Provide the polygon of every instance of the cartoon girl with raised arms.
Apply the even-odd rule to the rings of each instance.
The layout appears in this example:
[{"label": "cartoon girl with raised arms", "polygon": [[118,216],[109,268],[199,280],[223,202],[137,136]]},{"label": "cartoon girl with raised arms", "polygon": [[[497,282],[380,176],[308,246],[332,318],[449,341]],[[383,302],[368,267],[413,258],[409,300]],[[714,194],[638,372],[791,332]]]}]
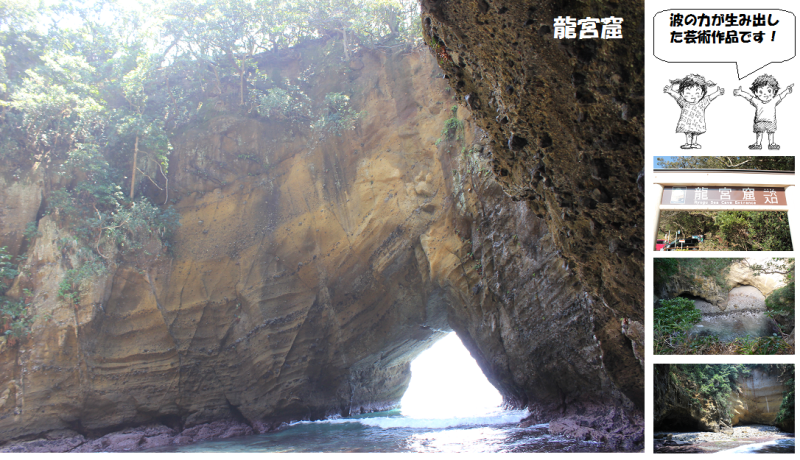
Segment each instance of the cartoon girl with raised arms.
[{"label": "cartoon girl with raised arms", "polygon": [[756,135],[756,142],[748,147],[750,150],[760,150],[762,146],[763,134],[765,131],[768,135],[768,149],[773,150],[781,149],[779,145],[775,143],[774,135],[777,128],[776,111],[776,107],[788,94],[792,93],[793,84],[791,84],[781,93],[779,93],[779,85],[776,79],[770,75],[765,74],[756,78],[749,89],[755,94],[751,94],[741,88],[741,86],[733,91],[734,96],[739,96],[748,100],[756,109],[754,120],[753,130]]},{"label": "cartoon girl with raised arms", "polygon": [[[683,149],[700,149],[701,145],[697,144],[697,137],[706,132],[705,111],[711,101],[724,94],[724,89],[719,87],[714,83],[697,74],[690,74],[682,79],[670,80],[670,85],[665,86],[663,91],[673,97],[681,109],[681,113],[675,133],[684,133],[686,137],[686,143],[679,148]],[[717,89],[712,93],[708,95],[708,89],[713,86]],[[674,85],[678,85],[678,91],[673,90]]]}]

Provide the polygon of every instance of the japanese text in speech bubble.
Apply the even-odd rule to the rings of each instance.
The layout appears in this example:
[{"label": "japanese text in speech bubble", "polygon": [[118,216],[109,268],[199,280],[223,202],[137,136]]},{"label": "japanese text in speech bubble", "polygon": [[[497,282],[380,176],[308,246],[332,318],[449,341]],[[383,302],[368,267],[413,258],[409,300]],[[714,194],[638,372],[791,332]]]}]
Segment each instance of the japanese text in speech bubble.
[{"label": "japanese text in speech bubble", "polygon": [[662,61],[676,63],[696,62],[700,63],[733,62],[737,65],[738,79],[742,79],[771,63],[784,62],[796,56],[796,19],[793,13],[778,9],[672,9],[658,12],[653,19],[653,55]]}]

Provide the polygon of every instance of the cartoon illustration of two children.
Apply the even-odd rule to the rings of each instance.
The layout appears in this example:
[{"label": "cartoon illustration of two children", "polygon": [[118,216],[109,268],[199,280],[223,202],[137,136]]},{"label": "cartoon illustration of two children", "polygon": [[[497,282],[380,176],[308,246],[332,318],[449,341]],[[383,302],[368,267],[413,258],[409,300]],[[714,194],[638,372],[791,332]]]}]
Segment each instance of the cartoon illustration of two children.
[{"label": "cartoon illustration of two children", "polygon": [[[670,80],[670,85],[664,86],[664,91],[675,99],[681,110],[676,132],[686,134],[686,143],[681,145],[680,149],[700,149],[701,145],[697,144],[697,137],[701,134],[706,132],[705,115],[705,110],[713,100],[724,94],[725,90],[714,83],[697,74],[691,74],[681,79]],[[749,101],[756,109],[754,120],[753,130],[756,135],[756,142],[748,147],[752,150],[761,150],[764,131],[768,134],[768,149],[777,151],[781,147],[775,143],[774,134],[777,128],[776,107],[792,90],[793,84],[789,85],[783,92],[779,94],[779,84],[773,76],[765,74],[756,78],[750,88],[752,95],[740,87],[733,91],[734,96],[739,96]],[[712,87],[717,87],[711,94],[707,91]],[[677,92],[673,89],[675,85],[679,86]]]}]

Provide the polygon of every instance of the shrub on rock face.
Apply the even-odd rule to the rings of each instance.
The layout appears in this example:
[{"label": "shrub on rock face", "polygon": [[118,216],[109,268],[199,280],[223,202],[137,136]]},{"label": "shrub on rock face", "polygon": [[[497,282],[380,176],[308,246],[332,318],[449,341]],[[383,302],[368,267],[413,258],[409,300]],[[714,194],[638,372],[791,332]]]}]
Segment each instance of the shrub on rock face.
[{"label": "shrub on rock face", "polygon": [[768,315],[774,318],[780,324],[783,331],[787,333],[794,329],[795,317],[795,263],[794,259],[788,259],[784,265],[786,285],[772,292],[765,300]]},{"label": "shrub on rock face", "polygon": [[701,317],[701,312],[695,308],[693,300],[681,297],[660,301],[661,306],[655,309],[654,315],[655,319],[655,326],[658,331],[667,333],[688,331],[693,325],[700,321]]},{"label": "shrub on rock face", "polygon": [[[10,280],[16,277],[18,273],[15,266],[12,261],[12,256],[8,253],[6,245],[0,248],[0,283],[4,279]],[[0,284],[0,288],[2,288],[3,284],[1,284]]]},{"label": "shrub on rock face", "polygon": [[782,377],[786,379],[784,383],[788,389],[785,393],[774,424],[784,431],[795,433],[795,417],[794,413],[795,403],[795,390],[794,365],[780,365],[784,367]]},{"label": "shrub on rock face", "polygon": [[681,340],[685,339],[685,335],[695,324],[701,320],[701,312],[696,309],[692,300],[680,297],[672,299],[660,301],[661,306],[654,311],[654,316],[655,354],[666,353],[671,346],[671,339],[676,336],[680,336]]},{"label": "shrub on rock face", "polygon": [[22,300],[17,300],[0,295],[0,337],[6,337],[8,341],[8,345],[13,345],[18,340],[26,336],[30,333],[30,329],[35,319],[30,313],[28,309],[29,304]]}]

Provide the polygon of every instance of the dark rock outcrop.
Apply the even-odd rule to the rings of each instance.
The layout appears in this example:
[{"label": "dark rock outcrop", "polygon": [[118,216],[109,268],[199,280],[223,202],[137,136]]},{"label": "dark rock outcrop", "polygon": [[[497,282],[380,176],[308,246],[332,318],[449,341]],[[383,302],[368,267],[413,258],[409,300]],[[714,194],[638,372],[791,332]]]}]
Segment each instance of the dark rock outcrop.
[{"label": "dark rock outcrop", "polygon": [[[548,289],[566,289],[573,297],[554,314],[536,315],[537,290],[523,287],[522,279],[511,283],[518,293],[513,302],[529,306],[504,320],[524,336],[516,343],[513,331],[493,335],[495,321],[487,328],[474,316],[461,327],[458,320],[451,322],[475,356],[491,356],[488,374],[514,404],[531,408],[534,419],[545,421],[610,405],[626,409],[621,426],[630,426],[643,409],[643,368],[634,353],[630,334],[623,334],[620,322],[643,323],[643,191],[637,182],[643,169],[643,2],[566,2],[466,0],[442,1],[422,0],[423,30],[431,49],[454,90],[489,139],[482,150],[505,193],[520,204],[516,207],[496,206],[506,213],[515,209],[517,223],[528,221],[528,238],[541,235],[549,244],[533,243],[537,251],[550,251],[564,270],[559,286],[549,285]],[[554,40],[553,19],[565,15],[576,17],[624,17],[624,40]],[[482,237],[507,226],[498,215],[488,211]],[[500,270],[504,283],[515,273],[532,276],[523,263],[519,270]],[[524,342],[515,353],[496,353],[499,348],[511,349]],[[545,274],[545,283],[559,279],[559,275]],[[492,210],[493,200],[487,200],[482,209]],[[547,232],[538,229],[533,223],[547,226]]]},{"label": "dark rock outcrop", "polygon": [[[532,213],[545,219],[559,251],[579,275],[583,286],[622,315],[641,319],[643,296],[643,194],[636,182],[643,168],[644,3],[638,1],[584,2],[473,0],[422,0],[424,33],[457,95],[471,108],[473,118],[491,139],[492,168],[507,194],[516,200],[527,200]],[[553,39],[553,18],[569,15],[574,18],[624,17],[623,39]]]}]

